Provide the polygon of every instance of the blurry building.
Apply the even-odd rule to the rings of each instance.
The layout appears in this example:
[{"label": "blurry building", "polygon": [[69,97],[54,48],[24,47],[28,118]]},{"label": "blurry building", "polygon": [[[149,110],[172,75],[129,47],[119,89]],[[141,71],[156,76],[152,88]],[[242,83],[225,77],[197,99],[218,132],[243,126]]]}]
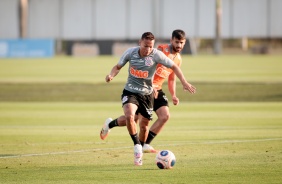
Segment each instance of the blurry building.
[{"label": "blurry building", "polygon": [[[26,0],[28,4],[25,28],[20,26],[22,22],[19,9],[21,0],[0,0],[0,39],[19,39],[24,37],[26,39],[54,39],[58,50],[63,48],[69,54],[81,55],[118,54],[123,51],[124,46],[135,45],[143,32],[149,31],[153,32],[157,39],[157,42],[167,42],[171,36],[171,32],[175,29],[183,29],[187,34],[190,42],[186,46],[183,53],[192,53],[197,39],[213,39],[215,36],[215,28],[216,14],[215,4],[216,0],[78,0]],[[282,16],[282,0],[222,0],[222,20],[221,35],[223,39],[242,39],[246,41],[246,38],[282,38],[282,22],[280,19]],[[25,31],[24,36],[21,31]]]}]

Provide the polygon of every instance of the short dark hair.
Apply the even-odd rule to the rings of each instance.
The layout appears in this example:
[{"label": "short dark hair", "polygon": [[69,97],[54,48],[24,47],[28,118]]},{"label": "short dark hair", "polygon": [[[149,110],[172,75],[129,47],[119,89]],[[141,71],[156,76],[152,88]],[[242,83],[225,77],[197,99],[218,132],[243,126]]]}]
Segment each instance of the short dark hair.
[{"label": "short dark hair", "polygon": [[172,34],[172,38],[176,38],[180,40],[185,39],[186,39],[186,36],[184,31],[180,29],[177,29],[173,31]]},{"label": "short dark hair", "polygon": [[144,32],[146,33],[143,33],[141,39],[143,40],[144,39],[148,40],[146,39],[150,40],[154,40],[155,38],[153,34],[154,33],[148,32]]}]

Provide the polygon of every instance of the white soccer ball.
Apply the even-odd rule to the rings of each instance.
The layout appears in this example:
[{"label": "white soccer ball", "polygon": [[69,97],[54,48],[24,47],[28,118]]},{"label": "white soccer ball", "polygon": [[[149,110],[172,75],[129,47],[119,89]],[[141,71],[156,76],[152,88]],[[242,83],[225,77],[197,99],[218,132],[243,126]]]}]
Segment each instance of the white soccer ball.
[{"label": "white soccer ball", "polygon": [[174,154],[171,151],[167,150],[161,150],[163,151],[159,151],[156,156],[156,162],[157,166],[161,169],[170,169],[174,167],[172,166],[174,166],[176,162],[176,158]]}]

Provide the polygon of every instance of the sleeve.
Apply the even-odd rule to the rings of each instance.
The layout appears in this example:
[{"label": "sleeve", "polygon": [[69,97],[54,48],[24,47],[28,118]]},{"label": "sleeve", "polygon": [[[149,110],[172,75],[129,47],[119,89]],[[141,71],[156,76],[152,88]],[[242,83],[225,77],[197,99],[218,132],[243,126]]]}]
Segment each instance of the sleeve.
[{"label": "sleeve", "polygon": [[159,45],[157,49],[161,51],[167,56],[170,54],[169,47],[169,45],[167,44],[162,44],[164,45]]},{"label": "sleeve", "polygon": [[126,50],[121,57],[118,63],[118,65],[122,67],[129,61],[132,50],[132,48],[130,48]]},{"label": "sleeve", "polygon": [[173,65],[175,63],[162,52],[158,50],[157,50],[154,56],[156,58],[154,58],[156,62],[161,64],[169,68],[171,68]]},{"label": "sleeve", "polygon": [[157,49],[163,52],[163,48],[162,45],[158,45]]}]

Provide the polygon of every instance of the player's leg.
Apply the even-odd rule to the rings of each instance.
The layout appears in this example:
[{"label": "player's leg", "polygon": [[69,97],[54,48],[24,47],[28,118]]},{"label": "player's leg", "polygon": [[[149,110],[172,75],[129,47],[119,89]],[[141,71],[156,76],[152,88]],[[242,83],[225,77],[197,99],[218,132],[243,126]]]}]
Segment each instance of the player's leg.
[{"label": "player's leg", "polygon": [[121,116],[113,120],[109,123],[109,127],[110,129],[115,127],[118,126],[126,126],[126,119],[124,115]]},{"label": "player's leg", "polygon": [[123,108],[125,116],[126,124],[128,131],[130,135],[137,134],[137,132],[135,120],[135,111],[137,110],[138,106],[135,104],[131,103],[127,103],[123,105]]},{"label": "player's leg", "polygon": [[[167,121],[169,120],[170,116],[169,110],[168,106],[164,106],[160,107],[160,108],[156,110],[156,114],[158,118],[157,119],[150,128],[150,131],[154,133],[156,135],[160,133],[164,126]],[[150,140],[146,140],[146,143],[150,144],[153,139],[153,138]]]},{"label": "player's leg", "polygon": [[158,117],[157,119],[150,128],[147,138],[144,145],[143,146],[143,152],[146,153],[156,153],[157,151],[150,145],[154,138],[160,133],[164,126],[167,121],[168,121],[169,117],[169,108],[166,106],[161,106],[156,112],[156,113]]},{"label": "player's leg", "polygon": [[109,133],[111,128],[118,126],[126,126],[126,119],[124,115],[120,116],[120,117],[113,120],[111,119],[113,118],[108,118],[106,119],[100,132],[100,138],[103,140],[107,138],[105,137],[107,137]]},{"label": "player's leg", "polygon": [[[113,120],[111,119],[113,118],[107,118],[100,132],[100,138],[103,140],[107,137],[110,131],[113,127],[120,126],[126,126],[126,117],[127,116],[123,115],[118,118]],[[135,95],[132,93],[126,90],[124,90],[122,96],[122,101],[123,105],[127,103],[132,103],[138,106],[138,100],[137,100]],[[136,115],[135,117],[135,121],[136,123],[138,118]],[[135,113],[136,114],[138,111],[135,112]],[[125,99],[127,100],[124,100]]]},{"label": "player's leg", "polygon": [[[106,139],[106,138],[108,135],[110,131],[110,129],[111,129],[118,126],[119,127],[127,126],[126,125],[126,119],[124,115],[121,116],[113,120],[111,119],[113,118],[108,118],[106,119],[100,132],[100,137],[102,140]],[[135,115],[135,121],[137,124],[138,120],[138,116],[136,115]]]},{"label": "player's leg", "polygon": [[[139,137],[141,143],[143,146],[145,141],[146,141],[148,134],[148,127],[149,123],[152,119],[153,106],[154,100],[154,95],[153,93],[149,95],[144,95],[144,99],[143,97],[139,102],[139,105],[138,112],[142,115],[140,119],[139,117],[139,124],[140,128]],[[143,153],[143,150],[142,151]]]},{"label": "player's leg", "polygon": [[158,91],[158,96],[154,101],[154,110],[158,118],[157,119],[150,128],[146,141],[143,147],[143,152],[146,153],[156,153],[157,151],[150,145],[154,138],[160,133],[163,128],[165,124],[168,120],[170,116],[168,104],[168,101],[166,97],[164,92],[161,90]]},{"label": "player's leg", "polygon": [[149,123],[148,119],[143,117],[144,116],[140,116],[139,119],[139,139],[142,146],[143,146],[147,138],[149,130]]},{"label": "player's leg", "polygon": [[142,146],[141,146],[137,132],[136,124],[134,120],[135,115],[135,111],[136,111],[138,107],[136,104],[131,103],[127,103],[123,105],[123,108],[126,120],[126,125],[129,133],[134,144],[134,164],[137,165],[142,165],[142,155],[143,157],[142,150]]},{"label": "player's leg", "polygon": [[[117,126],[121,127],[126,126],[126,119],[124,115],[121,116],[115,119],[108,123],[110,124],[108,125],[110,129],[111,129]],[[138,120],[138,116],[136,115],[135,115],[135,121],[137,124]]]},{"label": "player's leg", "polygon": [[137,129],[135,119],[135,115],[137,111],[138,109],[139,111],[140,105],[142,108],[142,104],[140,104],[140,98],[142,98],[144,96],[142,95],[130,92],[126,90],[124,90],[122,96],[122,101],[123,109],[126,120],[126,125],[129,133],[134,144],[134,164],[137,165],[142,165],[142,155],[143,157],[142,149],[137,132]]}]

